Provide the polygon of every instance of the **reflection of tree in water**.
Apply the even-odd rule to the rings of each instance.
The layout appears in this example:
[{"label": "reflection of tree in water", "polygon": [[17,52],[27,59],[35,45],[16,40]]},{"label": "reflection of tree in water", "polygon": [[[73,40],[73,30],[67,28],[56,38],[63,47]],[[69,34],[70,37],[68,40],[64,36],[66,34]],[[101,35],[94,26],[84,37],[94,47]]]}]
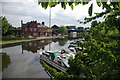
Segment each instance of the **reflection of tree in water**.
[{"label": "reflection of tree in water", "polygon": [[62,38],[64,39],[59,39],[58,42],[60,46],[64,46],[68,40],[68,38]]},{"label": "reflection of tree in water", "polygon": [[16,43],[12,44],[2,45],[2,48],[7,48],[17,46],[22,44],[20,43]]},{"label": "reflection of tree in water", "polygon": [[[7,68],[8,66],[11,62],[9,55],[6,54],[7,54],[2,52],[2,53],[0,53],[0,55],[2,55],[2,72],[5,68]],[[1,66],[0,67],[1,67]],[[0,68],[1,69],[1,68]],[[0,71],[1,71],[1,70]]]},{"label": "reflection of tree in water", "polygon": [[40,49],[45,47],[47,45],[51,43],[53,41],[50,39],[46,39],[48,40],[42,40],[38,41],[28,42],[22,43],[22,52],[23,54],[23,50],[32,51],[30,52],[37,53],[37,50],[41,50]]},{"label": "reflection of tree in water", "polygon": [[58,41],[58,38],[54,39],[51,40],[55,43]]},{"label": "reflection of tree in water", "polygon": [[60,38],[55,38],[51,40],[55,43],[58,42]]}]

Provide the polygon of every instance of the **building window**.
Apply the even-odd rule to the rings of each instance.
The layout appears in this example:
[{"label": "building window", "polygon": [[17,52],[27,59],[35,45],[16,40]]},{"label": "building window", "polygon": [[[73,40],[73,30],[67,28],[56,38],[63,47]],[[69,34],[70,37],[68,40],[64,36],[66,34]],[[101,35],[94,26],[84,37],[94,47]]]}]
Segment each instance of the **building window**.
[{"label": "building window", "polygon": [[48,29],[48,32],[50,32],[50,29]]},{"label": "building window", "polygon": [[24,33],[24,36],[27,36],[28,34],[29,33]]},{"label": "building window", "polygon": [[25,31],[27,31],[27,28],[25,28]]},{"label": "building window", "polygon": [[34,36],[36,36],[36,33],[34,33]]},{"label": "building window", "polygon": [[43,35],[45,33],[40,33],[40,35]]},{"label": "building window", "polygon": [[36,31],[36,28],[34,28],[34,31]]},{"label": "building window", "polygon": [[41,30],[40,28],[39,31]]},{"label": "building window", "polygon": [[32,32],[32,27],[31,30]]}]

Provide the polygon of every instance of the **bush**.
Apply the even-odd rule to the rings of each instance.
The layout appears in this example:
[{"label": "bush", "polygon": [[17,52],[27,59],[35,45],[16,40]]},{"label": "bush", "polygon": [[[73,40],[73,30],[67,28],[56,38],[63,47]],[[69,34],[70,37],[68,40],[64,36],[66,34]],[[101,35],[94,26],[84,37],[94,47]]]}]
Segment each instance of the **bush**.
[{"label": "bush", "polygon": [[58,80],[79,80],[79,77],[75,75],[68,75],[68,73],[63,73],[59,72],[55,69],[54,69],[49,66],[42,60],[40,62],[45,69],[45,71],[47,71]]}]

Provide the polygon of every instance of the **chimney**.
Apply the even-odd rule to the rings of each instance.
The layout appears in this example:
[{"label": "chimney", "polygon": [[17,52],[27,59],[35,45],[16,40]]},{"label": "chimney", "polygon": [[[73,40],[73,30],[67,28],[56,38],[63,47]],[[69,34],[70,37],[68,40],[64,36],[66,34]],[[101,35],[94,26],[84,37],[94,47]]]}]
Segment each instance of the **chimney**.
[{"label": "chimney", "polygon": [[21,20],[21,27],[23,27],[23,20]]},{"label": "chimney", "polygon": [[37,21],[34,22],[37,23]]},{"label": "chimney", "polygon": [[42,25],[45,25],[44,21],[43,23],[42,21]]},{"label": "chimney", "polygon": [[21,20],[21,24],[23,24],[23,20]]}]

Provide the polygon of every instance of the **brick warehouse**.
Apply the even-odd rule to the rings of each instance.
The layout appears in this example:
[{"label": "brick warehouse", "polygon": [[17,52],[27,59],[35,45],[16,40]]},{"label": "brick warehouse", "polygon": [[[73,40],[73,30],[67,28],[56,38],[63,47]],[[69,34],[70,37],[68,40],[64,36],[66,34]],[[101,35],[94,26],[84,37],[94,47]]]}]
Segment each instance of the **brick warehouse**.
[{"label": "brick warehouse", "polygon": [[41,23],[43,24],[37,23],[37,21],[34,21],[28,22],[25,24],[23,24],[23,20],[21,20],[21,24],[22,36],[24,38],[28,38],[30,36],[34,37],[32,38],[37,37],[42,37],[51,36],[52,34],[52,29],[44,25],[46,24],[43,22]]}]

